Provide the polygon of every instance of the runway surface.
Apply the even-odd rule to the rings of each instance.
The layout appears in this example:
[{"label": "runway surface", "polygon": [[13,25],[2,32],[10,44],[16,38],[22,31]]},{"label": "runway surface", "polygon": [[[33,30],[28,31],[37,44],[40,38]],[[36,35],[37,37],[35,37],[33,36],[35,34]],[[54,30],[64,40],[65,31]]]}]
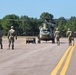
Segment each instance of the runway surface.
[{"label": "runway surface", "polygon": [[[60,46],[59,46],[55,43],[56,44],[52,44],[51,41],[46,41],[48,42],[42,41],[41,40],[41,44],[35,43],[37,44],[31,44],[33,43],[27,44],[26,43],[26,38],[24,37],[18,37],[17,41],[16,39],[15,42],[15,48],[16,49],[12,50],[13,49],[7,50],[8,46],[8,40],[7,38],[3,38],[3,49],[0,49],[0,75],[52,75],[52,73],[55,68],[58,64],[60,60],[61,60],[63,55],[64,55],[66,51],[69,47],[68,43],[68,39],[66,38],[61,38],[60,41]],[[59,70],[58,68],[58,70],[56,74],[53,75],[60,75],[60,73],[66,61],[67,58],[68,60],[67,56],[68,58],[70,54],[71,56],[71,58],[67,68],[66,73],[65,75],[76,75],[76,70],[75,68],[76,64],[75,66],[76,60],[75,62],[76,58],[75,60],[76,54],[76,48],[72,49],[74,50],[72,54],[71,55],[69,50],[64,60],[63,59],[63,63],[61,63],[62,65],[61,64],[60,69],[58,65]]]}]

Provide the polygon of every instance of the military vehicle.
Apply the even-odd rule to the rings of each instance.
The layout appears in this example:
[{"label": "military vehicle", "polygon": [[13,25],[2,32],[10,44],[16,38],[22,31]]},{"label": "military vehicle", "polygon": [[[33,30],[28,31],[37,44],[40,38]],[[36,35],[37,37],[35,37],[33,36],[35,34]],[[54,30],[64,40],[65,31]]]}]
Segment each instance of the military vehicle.
[{"label": "military vehicle", "polygon": [[40,32],[39,30],[38,41],[38,43],[41,43],[41,40],[45,41],[49,41],[52,40],[52,43],[55,43],[54,32],[53,31],[55,24],[53,24],[49,22],[48,23],[45,19],[45,21],[42,25],[42,26],[39,27]]}]

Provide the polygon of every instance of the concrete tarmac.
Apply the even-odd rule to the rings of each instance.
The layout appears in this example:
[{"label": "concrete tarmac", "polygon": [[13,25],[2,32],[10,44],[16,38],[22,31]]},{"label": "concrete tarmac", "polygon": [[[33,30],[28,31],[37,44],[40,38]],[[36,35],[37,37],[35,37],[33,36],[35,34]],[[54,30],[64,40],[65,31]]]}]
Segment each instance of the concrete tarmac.
[{"label": "concrete tarmac", "polygon": [[[10,47],[10,50],[7,50],[8,46],[8,40],[7,38],[3,38],[3,49],[0,49],[0,75],[50,75],[53,70],[58,63],[64,53],[67,49],[69,47],[67,38],[62,38],[60,39],[60,43],[59,47],[56,43],[54,44],[52,44],[51,41],[46,41],[48,42],[42,41],[41,44],[35,43],[37,44],[31,44],[33,43],[27,44],[26,43],[26,38],[24,37],[21,38],[20,36],[16,41],[15,39],[15,48],[13,51]],[[69,68],[71,68],[71,67],[74,68],[74,69],[74,70],[72,69],[71,71],[70,69],[68,69],[66,74],[69,75],[74,75],[72,74],[68,73],[73,70],[74,72],[75,71],[76,72],[75,70],[75,67],[74,67],[75,65],[76,61],[75,60],[75,56],[74,51],[76,53],[75,50],[74,50],[73,54],[74,54],[72,57],[72,61],[70,62],[70,66]],[[76,73],[75,73],[73,74],[76,75]]]},{"label": "concrete tarmac", "polygon": [[67,73],[66,71],[66,75],[76,75],[76,46],[75,48],[72,55],[68,68]]}]

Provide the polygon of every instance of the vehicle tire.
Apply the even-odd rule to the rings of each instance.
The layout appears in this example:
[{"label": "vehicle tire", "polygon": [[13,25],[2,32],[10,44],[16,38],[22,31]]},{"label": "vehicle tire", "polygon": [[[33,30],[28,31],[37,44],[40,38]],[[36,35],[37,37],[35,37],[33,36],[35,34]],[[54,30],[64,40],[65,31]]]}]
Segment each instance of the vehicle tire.
[{"label": "vehicle tire", "polygon": [[38,43],[41,43],[40,39],[39,41],[38,39]]},{"label": "vehicle tire", "polygon": [[37,44],[36,43],[36,39],[34,38],[33,38],[33,43]]},{"label": "vehicle tire", "polygon": [[53,38],[52,43],[55,43],[55,39],[54,40]]}]

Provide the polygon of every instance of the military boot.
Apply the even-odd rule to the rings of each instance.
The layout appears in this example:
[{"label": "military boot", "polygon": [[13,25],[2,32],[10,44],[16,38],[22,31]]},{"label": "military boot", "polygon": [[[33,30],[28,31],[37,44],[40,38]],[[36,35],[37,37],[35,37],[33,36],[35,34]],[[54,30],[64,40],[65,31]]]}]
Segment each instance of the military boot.
[{"label": "military boot", "polygon": [[14,50],[14,45],[12,45],[12,50]]},{"label": "military boot", "polygon": [[2,43],[1,45],[1,49],[3,49]]}]

